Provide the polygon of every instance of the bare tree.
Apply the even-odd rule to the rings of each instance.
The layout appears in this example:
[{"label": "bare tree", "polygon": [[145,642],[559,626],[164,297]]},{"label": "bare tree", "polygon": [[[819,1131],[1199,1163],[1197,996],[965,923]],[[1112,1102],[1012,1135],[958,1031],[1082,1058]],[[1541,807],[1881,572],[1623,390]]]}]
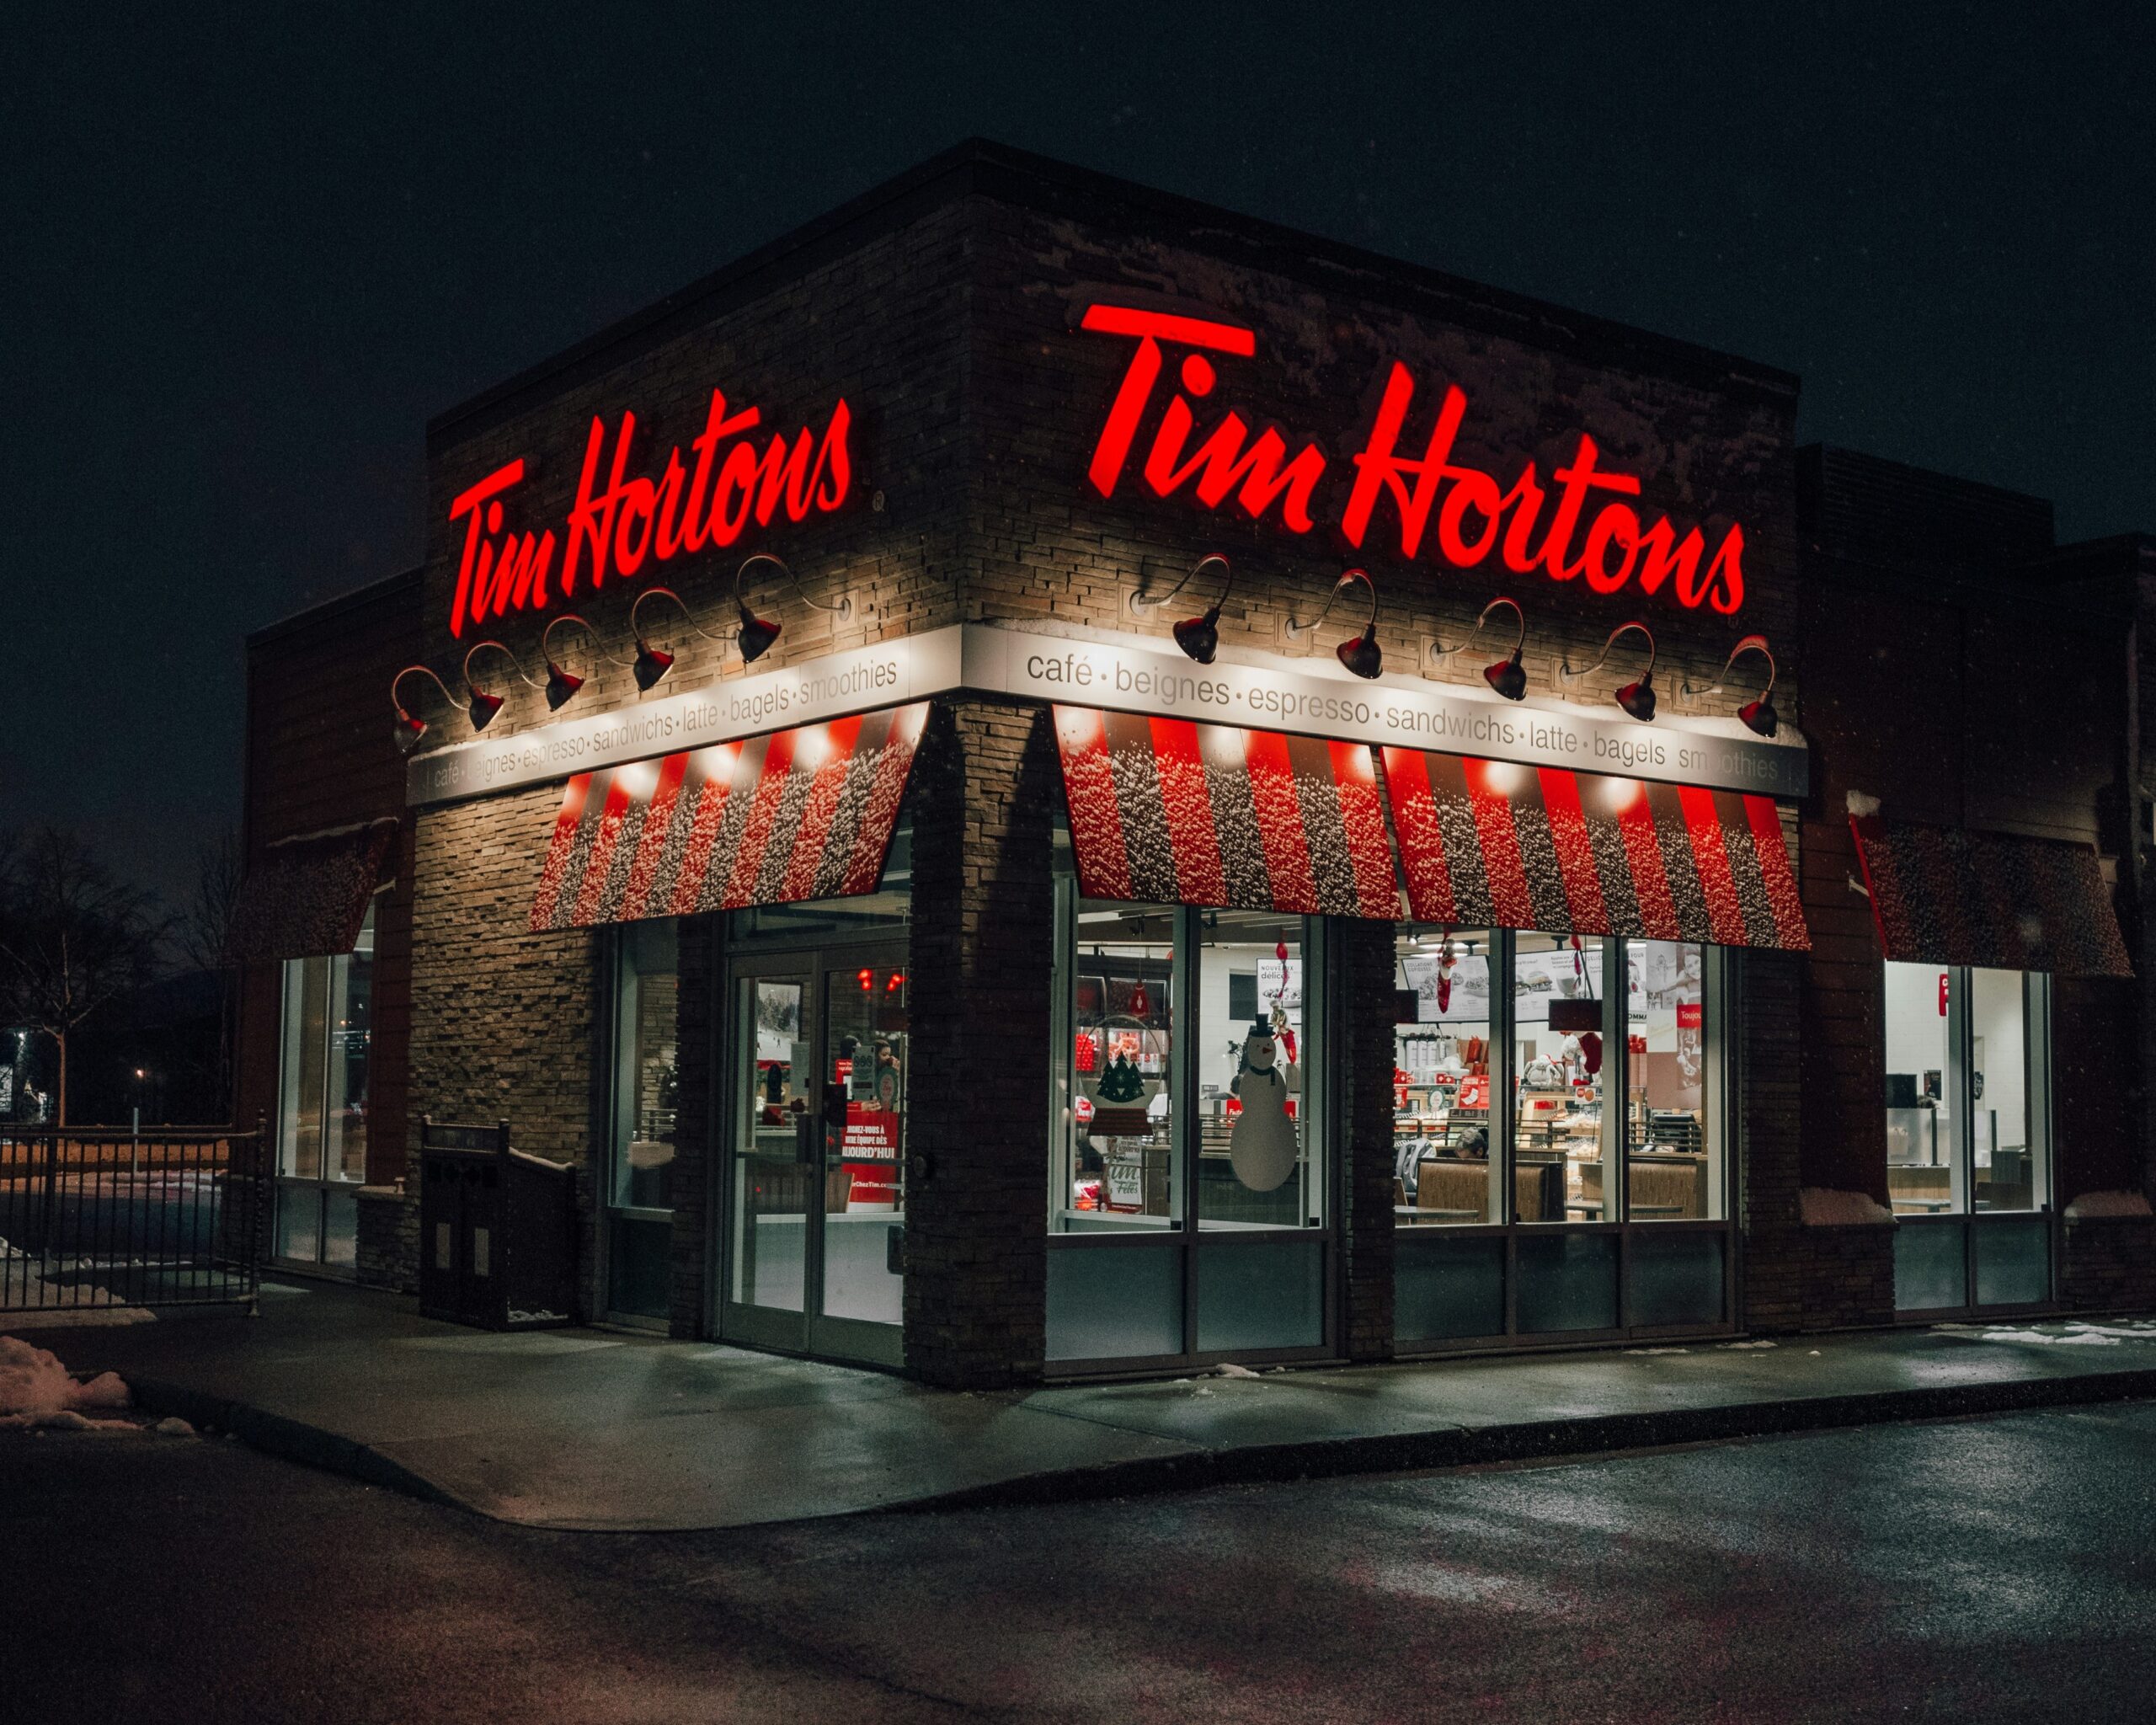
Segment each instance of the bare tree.
[{"label": "bare tree", "polygon": [[53,1039],[58,1055],[57,1124],[67,1124],[69,1037],[83,1022],[109,1002],[147,982],[156,966],[166,932],[148,895],[115,879],[78,836],[53,827],[35,830],[0,852],[0,1015]]},{"label": "bare tree", "polygon": [[225,948],[244,871],[237,834],[227,830],[197,847],[195,882],[182,905],[173,930],[173,943],[181,962],[189,969],[220,972],[229,968]]},{"label": "bare tree", "polygon": [[236,833],[228,830],[197,846],[195,879],[174,922],[172,940],[181,963],[187,967],[216,975],[219,984],[219,1034],[216,1078],[220,1107],[227,1114],[232,1105],[237,971],[227,954],[227,939],[244,872],[241,847]]}]

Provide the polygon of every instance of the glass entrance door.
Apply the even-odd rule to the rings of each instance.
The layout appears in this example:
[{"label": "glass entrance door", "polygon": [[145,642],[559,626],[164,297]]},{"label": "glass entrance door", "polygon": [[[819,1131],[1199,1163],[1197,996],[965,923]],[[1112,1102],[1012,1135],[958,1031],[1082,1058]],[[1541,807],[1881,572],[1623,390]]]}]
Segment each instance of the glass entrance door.
[{"label": "glass entrance door", "polygon": [[905,1133],[909,1036],[904,950],[849,948],[754,960],[734,967],[730,1029],[733,1104],[730,1250],[721,1325],[724,1335],[759,1345],[894,1365],[901,1362]]}]

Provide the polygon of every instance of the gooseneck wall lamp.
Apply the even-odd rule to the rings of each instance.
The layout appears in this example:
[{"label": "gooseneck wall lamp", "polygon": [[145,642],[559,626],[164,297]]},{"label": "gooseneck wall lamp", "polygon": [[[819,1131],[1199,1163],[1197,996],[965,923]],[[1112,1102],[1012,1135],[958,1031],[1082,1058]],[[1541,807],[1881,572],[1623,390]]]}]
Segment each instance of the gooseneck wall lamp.
[{"label": "gooseneck wall lamp", "polygon": [[401,753],[409,754],[429,731],[429,724],[418,718],[399,698],[398,692],[405,679],[414,674],[424,676],[440,691],[446,703],[454,708],[457,702],[440,677],[431,668],[422,664],[414,664],[399,671],[392,680],[390,693],[396,714],[395,741]]},{"label": "gooseneck wall lamp", "polygon": [[833,604],[822,604],[808,597],[798,576],[781,558],[769,553],[757,553],[746,558],[736,571],[734,595],[740,622],[736,642],[744,664],[755,662],[767,651],[782,633],[780,622],[752,613],[742,595],[743,580],[750,569],[766,563],[779,570],[791,582],[802,601],[813,610],[834,616],[842,622],[851,618],[852,608],[851,596],[842,595]]},{"label": "gooseneck wall lamp", "polygon": [[476,643],[466,654],[462,670],[467,692],[467,713],[474,732],[483,731],[504,703],[504,697],[478,687],[472,677],[472,660],[483,650],[492,649],[506,658],[520,679],[535,687],[542,686],[526,674],[514,654],[502,642],[488,639]]},{"label": "gooseneck wall lamp", "polygon": [[1365,569],[1350,567],[1339,576],[1317,617],[1306,625],[1290,619],[1286,627],[1289,640],[1299,639],[1321,626],[1342,594],[1358,583],[1369,592],[1369,609],[1362,633],[1342,642],[1336,648],[1336,655],[1345,668],[1359,677],[1373,680],[1382,673],[1382,652],[1374,634],[1378,601],[1374,586]]},{"label": "gooseneck wall lamp", "polygon": [[542,649],[546,665],[545,697],[549,709],[557,711],[579,692],[587,679],[563,667],[555,656],[550,644],[556,630],[564,625],[573,625],[583,630],[595,652],[598,649],[598,637],[588,622],[580,616],[567,612],[550,622],[542,637]]},{"label": "gooseneck wall lamp", "polygon": [[1218,626],[1222,607],[1234,585],[1234,573],[1227,558],[1214,553],[1203,557],[1166,593],[1156,598],[1134,596],[1131,607],[1141,614],[1161,607],[1175,598],[1192,580],[1216,565],[1225,579],[1219,595],[1202,616],[1185,619],[1173,625],[1171,633],[1179,649],[1196,663],[1209,664],[1214,662],[1219,644]]},{"label": "gooseneck wall lamp", "polygon": [[1604,664],[1617,641],[1629,633],[1636,632],[1644,636],[1648,643],[1647,665],[1637,680],[1618,688],[1614,701],[1627,715],[1643,724],[1654,720],[1657,697],[1652,681],[1657,647],[1652,632],[1643,622],[1634,620],[1622,623],[1610,633],[1595,664],[1576,670],[1566,661],[1561,665],[1561,676],[1569,682],[1590,676]]},{"label": "gooseneck wall lamp", "polygon": [[1484,607],[1470,637],[1450,649],[1433,645],[1433,658],[1443,661],[1465,651],[1481,635],[1492,613],[1502,608],[1509,608],[1515,617],[1518,630],[1511,653],[1504,659],[1487,665],[1481,673],[1486,684],[1503,699],[1517,702],[1524,698],[1528,681],[1523,661],[1525,627],[1524,611],[1513,598],[1500,595]]},{"label": "gooseneck wall lamp", "polygon": [[677,593],[664,586],[654,586],[638,595],[631,610],[631,626],[636,648],[632,672],[640,692],[648,692],[670,670],[677,657],[671,649],[650,643],[641,625],[641,615],[647,603],[663,597],[680,611],[684,622],[698,635],[723,645],[726,638],[700,628]]},{"label": "gooseneck wall lamp", "polygon": [[1707,687],[1695,688],[1687,681],[1680,685],[1680,693],[1687,697],[1703,697],[1724,692],[1730,670],[1739,657],[1754,651],[1766,659],[1770,671],[1765,686],[1759,696],[1739,708],[1737,716],[1750,730],[1763,737],[1773,738],[1778,730],[1779,717],[1773,702],[1773,692],[1779,670],[1765,636],[1753,633],[1741,638],[1733,647],[1715,682]]}]

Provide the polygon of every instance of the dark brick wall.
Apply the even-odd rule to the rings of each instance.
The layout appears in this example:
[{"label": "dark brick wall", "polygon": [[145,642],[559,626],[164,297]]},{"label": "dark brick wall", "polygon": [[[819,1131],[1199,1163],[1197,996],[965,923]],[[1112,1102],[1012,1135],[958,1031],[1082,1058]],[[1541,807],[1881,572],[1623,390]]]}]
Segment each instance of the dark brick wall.
[{"label": "dark brick wall", "polygon": [[1337,984],[1335,1033],[1340,1037],[1336,1140],[1343,1164],[1342,1352],[1354,1359],[1390,1359],[1394,1352],[1394,1163],[1393,1111],[1395,933],[1393,924],[1334,918],[1330,924]]},{"label": "dark brick wall", "polygon": [[[250,866],[277,839],[404,814],[403,767],[392,738],[389,687],[398,670],[419,655],[420,580],[416,571],[382,582],[249,638],[242,843]],[[393,857],[394,884],[376,897],[368,1178],[379,1183],[398,1178],[404,1166],[410,1023],[412,836],[407,821]],[[273,964],[244,967],[240,982],[234,1114],[238,1121],[277,1120],[282,967]]]},{"label": "dark brick wall", "polygon": [[[1861,458],[1809,450],[1801,453],[1807,553],[1801,608],[1807,679],[1802,721],[1813,749],[1814,786],[1803,825],[1802,885],[1815,946],[1806,969],[1801,1034],[1805,1101],[1803,1183],[1886,1198],[1883,1103],[1882,959],[1846,811],[1850,792],[1878,798],[1888,818],[2095,845],[2108,873],[2118,870],[2130,804],[2132,645],[2116,583],[2093,577],[2085,553],[2060,553],[2079,574],[2063,585],[2042,566],[2049,509],[2038,501]],[[2084,1191],[2133,1186],[2143,1160],[2139,1002],[2131,985],[2060,978],[2054,988],[2055,1196],[2061,1207]],[[1989,522],[1988,556],[1962,542],[1971,521]],[[2129,930],[2137,924],[2128,891],[2119,900]]]},{"label": "dark brick wall", "polygon": [[2156,1306],[2156,1220],[2145,1217],[2067,1218],[2063,1225],[2059,1285],[2062,1302],[2071,1310],[2097,1311],[2145,1311]]},{"label": "dark brick wall", "polygon": [[910,1369],[932,1381],[960,1386],[1008,1384],[1038,1378],[1044,1350],[1048,1092],[1053,953],[1052,821],[1061,793],[1051,725],[1043,709],[1014,703],[960,699],[939,702],[913,767],[913,933],[910,962],[910,1150],[930,1158],[930,1172],[910,1179],[906,1222],[905,1353]]},{"label": "dark brick wall", "polygon": [[712,914],[680,920],[677,1046],[679,1103],[676,1117],[670,1332],[680,1338],[707,1334],[713,1228],[721,1201],[718,1188],[727,1162],[717,1116],[719,1081],[715,1018],[723,957],[723,916]]}]

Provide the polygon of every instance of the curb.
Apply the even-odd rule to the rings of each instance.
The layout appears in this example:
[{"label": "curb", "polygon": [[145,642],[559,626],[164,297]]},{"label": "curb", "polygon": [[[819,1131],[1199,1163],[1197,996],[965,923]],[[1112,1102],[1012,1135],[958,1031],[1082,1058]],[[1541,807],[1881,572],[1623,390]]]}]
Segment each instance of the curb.
[{"label": "curb", "polygon": [[2028,1411],[2156,1397],[2156,1368],[1948,1386],[1478,1427],[1438,1427],[1418,1432],[1242,1446],[1024,1476],[859,1512],[864,1514],[931,1514],[960,1509],[1032,1504],[1368,1474],[1430,1471],[1521,1461],[1582,1458],[1678,1445],[1867,1426],[1885,1423]]},{"label": "curb", "polygon": [[424,1501],[484,1514],[478,1509],[365,1445],[327,1430],[235,1401],[163,1381],[131,1375],[126,1379],[136,1407],[147,1413],[182,1418],[200,1431],[209,1428],[226,1432],[261,1452],[277,1458],[341,1475],[366,1484],[398,1492]]},{"label": "curb", "polygon": [[[2156,1397],[2156,1367],[2133,1370],[1741,1403],[1480,1427],[1439,1426],[1416,1432],[1246,1445],[1060,1470],[792,1521],[1022,1506],[1201,1490],[1212,1487],[1590,1457],[1668,1447],[1917,1420],[2020,1412]],[[227,1432],[263,1453],[511,1525],[533,1525],[492,1514],[355,1440],[286,1417],[160,1380],[129,1378],[137,1407]]]}]

